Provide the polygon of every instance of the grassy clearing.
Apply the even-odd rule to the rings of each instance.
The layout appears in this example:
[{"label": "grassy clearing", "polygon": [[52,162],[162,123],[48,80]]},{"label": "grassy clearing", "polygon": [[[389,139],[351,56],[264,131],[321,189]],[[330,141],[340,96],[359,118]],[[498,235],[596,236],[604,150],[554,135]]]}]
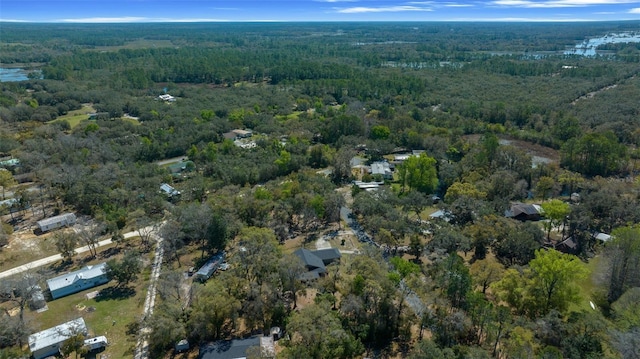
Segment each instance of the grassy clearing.
[{"label": "grassy clearing", "polygon": [[590,301],[598,304],[598,300],[596,297],[600,288],[596,283],[596,276],[601,267],[601,256],[597,256],[590,259],[586,265],[589,271],[589,275],[584,279],[576,282],[580,288],[581,300],[571,304],[569,310],[577,312],[584,311],[589,311],[593,310],[590,305]]},{"label": "grassy clearing", "polygon": [[[106,358],[121,358],[132,357],[138,335],[127,335],[127,326],[131,323],[138,322],[142,316],[144,303],[146,297],[150,274],[150,266],[147,265],[143,270],[137,282],[130,285],[130,289],[114,290],[116,284],[112,282],[48,302],[49,310],[41,313],[31,312],[29,315],[35,330],[42,330],[82,316],[86,323],[91,336],[106,336],[110,344],[101,355]],[[91,299],[86,298],[87,293],[103,290],[108,295]],[[145,254],[144,260],[148,262],[152,259],[153,253]],[[101,262],[104,260],[97,260],[94,262]]]},{"label": "grassy clearing", "polygon": [[41,313],[32,312],[32,321],[36,326],[36,330],[42,330],[79,317],[83,317],[92,336],[105,335],[110,344],[102,354],[104,357],[119,358],[131,357],[135,346],[135,337],[131,337],[126,334],[128,324],[138,320],[141,314],[145,299],[147,282],[139,282],[135,289],[135,294],[129,297],[103,300],[98,299],[86,299],[86,293],[111,287],[111,283],[74,294],[48,302],[49,310]]},{"label": "grassy clearing", "polygon": [[293,120],[297,120],[299,117],[303,112],[304,111],[295,111],[290,114],[286,115],[277,115],[275,116],[277,120],[282,121]]},{"label": "grassy clearing", "polygon": [[123,117],[120,119],[124,122],[127,122],[133,125],[137,125],[136,126],[141,124],[137,119],[130,117]]},{"label": "grassy clearing", "polygon": [[96,111],[92,106],[88,105],[84,105],[81,109],[70,111],[65,115],[61,116],[54,120],[47,123],[52,123],[64,121],[67,121],[72,129],[79,125],[83,120],[88,120],[88,114],[93,113]]}]

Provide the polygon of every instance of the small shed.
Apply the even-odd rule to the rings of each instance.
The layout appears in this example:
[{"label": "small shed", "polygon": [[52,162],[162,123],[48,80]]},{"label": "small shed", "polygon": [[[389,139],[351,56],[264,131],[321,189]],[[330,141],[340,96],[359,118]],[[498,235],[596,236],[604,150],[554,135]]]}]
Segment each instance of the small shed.
[{"label": "small shed", "polygon": [[32,286],[28,291],[32,294],[31,295],[28,301],[29,307],[33,310],[38,310],[44,308],[46,305],[46,303],[44,295],[42,291],[42,288],[38,285],[34,285],[36,286]]},{"label": "small shed", "polygon": [[79,270],[47,280],[47,285],[51,293],[52,298],[55,299],[103,284],[107,283],[109,280],[106,274],[106,261],[100,264],[91,266],[87,266]]},{"label": "small shed", "polygon": [[75,224],[77,219],[74,213],[66,213],[60,215],[44,219],[37,222],[38,229],[43,233],[59,228],[66,226],[71,226]]},{"label": "small shed", "polygon": [[88,332],[86,325],[83,318],[78,318],[76,319],[42,331],[33,334],[29,336],[28,341],[30,350],[34,359],[41,359],[46,357],[59,355],[62,344],[68,339],[78,334],[86,335]]},{"label": "small shed", "polygon": [[578,243],[571,237],[569,237],[556,245],[556,249],[559,251],[566,253],[575,254],[578,250]]}]

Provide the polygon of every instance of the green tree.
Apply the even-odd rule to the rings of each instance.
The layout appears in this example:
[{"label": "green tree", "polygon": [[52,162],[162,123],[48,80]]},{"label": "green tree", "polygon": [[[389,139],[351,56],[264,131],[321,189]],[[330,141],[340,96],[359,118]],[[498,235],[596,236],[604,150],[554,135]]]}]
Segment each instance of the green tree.
[{"label": "green tree", "polygon": [[403,189],[407,187],[411,190],[415,189],[416,190],[425,193],[433,193],[438,184],[438,180],[435,159],[426,155],[425,153],[422,153],[418,156],[411,156],[398,166],[399,168],[398,172],[400,176],[399,180]]},{"label": "green tree", "polygon": [[455,182],[448,188],[445,194],[444,198],[447,203],[451,203],[462,196],[477,199],[484,199],[487,194],[479,189],[471,183],[463,182]]},{"label": "green tree", "polygon": [[117,287],[127,286],[131,282],[137,280],[139,274],[142,268],[142,264],[139,253],[135,251],[126,251],[121,261],[114,259],[107,261],[105,271],[109,280],[115,280]]},{"label": "green tree", "polygon": [[475,283],[482,288],[482,293],[486,295],[486,291],[490,286],[491,284],[499,280],[503,277],[505,270],[503,265],[496,261],[492,256],[481,260],[476,260],[470,267],[470,273]]},{"label": "green tree", "polygon": [[375,140],[379,139],[383,140],[387,139],[390,135],[391,133],[390,129],[386,126],[382,125],[376,125],[372,127],[371,126],[370,135],[369,133],[370,138]]},{"label": "green tree", "polygon": [[547,198],[549,194],[553,189],[555,185],[555,180],[552,178],[547,176],[543,176],[539,178],[537,183],[535,189],[536,194],[543,199]]},{"label": "green tree", "polygon": [[16,184],[16,182],[12,174],[7,170],[3,168],[0,168],[0,185],[2,188],[2,198],[4,201],[5,197],[5,190]]},{"label": "green tree", "polygon": [[56,248],[64,259],[65,260],[70,262],[75,254],[76,254],[75,249],[79,241],[78,236],[74,233],[57,232],[54,237]]},{"label": "green tree", "polygon": [[628,288],[640,286],[640,277],[638,274],[640,271],[640,227],[634,227],[629,226],[618,228],[612,232],[612,238],[611,242],[606,244],[605,255],[609,263],[608,282],[608,292],[607,297],[610,303],[617,301]]},{"label": "green tree", "polygon": [[588,270],[584,264],[576,257],[572,255],[566,254],[553,250],[541,250],[536,251],[536,257],[529,263],[532,281],[529,289],[534,295],[536,307],[539,313],[543,315],[547,313],[552,309],[556,309],[561,312],[566,310],[569,304],[580,300],[580,288],[576,282],[585,278],[588,274]]},{"label": "green tree", "polygon": [[81,356],[87,353],[87,349],[84,344],[85,337],[83,333],[79,333],[72,335],[69,339],[65,340],[61,347],[61,351],[64,355],[68,357],[71,353],[75,352],[75,358],[77,359],[79,355]]},{"label": "green tree", "polygon": [[588,276],[588,269],[577,257],[552,250],[536,250],[535,257],[529,264],[529,268],[521,272],[511,269],[507,270],[503,278],[492,286],[496,289],[497,296],[506,302],[519,313],[535,318],[545,315],[554,309],[560,312],[565,312],[570,304],[580,300],[580,289],[576,282]]},{"label": "green tree", "polygon": [[547,231],[547,241],[551,240],[550,239],[550,234],[553,228],[557,227],[565,222],[571,211],[569,204],[557,199],[553,199],[553,200],[542,203],[541,207],[544,211],[544,216],[549,220],[544,223],[545,228]]},{"label": "green tree", "polygon": [[227,291],[219,281],[212,281],[205,286],[201,286],[197,287],[188,324],[192,331],[202,340],[216,340],[225,337],[235,326],[235,320],[241,307],[240,302],[233,296],[229,295]]},{"label": "green tree", "polygon": [[351,358],[356,357],[364,351],[363,345],[347,331],[343,328],[336,312],[331,310],[327,304],[319,304],[305,307],[298,312],[294,312],[287,324],[286,328],[291,338],[286,344],[286,348],[282,356],[286,358],[307,358],[312,359],[335,358]]},{"label": "green tree", "polygon": [[593,176],[597,175],[606,176],[621,170],[626,160],[627,154],[626,148],[623,144],[619,143],[617,136],[611,131],[605,132],[597,132],[587,133],[578,139],[574,138],[570,139],[562,146],[561,151],[562,158],[561,163],[574,171]]},{"label": "green tree", "polygon": [[390,262],[398,272],[401,278],[405,278],[412,274],[417,274],[421,272],[420,266],[419,265],[399,257],[391,257]]}]

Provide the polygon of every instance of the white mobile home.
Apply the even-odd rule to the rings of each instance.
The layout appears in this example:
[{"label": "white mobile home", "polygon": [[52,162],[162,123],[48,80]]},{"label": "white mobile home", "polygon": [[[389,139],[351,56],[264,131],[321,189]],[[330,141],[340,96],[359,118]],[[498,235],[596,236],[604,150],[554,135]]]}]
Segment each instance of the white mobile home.
[{"label": "white mobile home", "polygon": [[37,226],[42,233],[65,226],[73,226],[76,222],[76,218],[75,214],[71,213],[66,213],[53,217],[47,218],[37,222]]},{"label": "white mobile home", "polygon": [[207,280],[219,269],[223,262],[225,257],[225,252],[220,252],[208,260],[195,274],[195,279],[199,281],[203,282]]},{"label": "white mobile home", "polygon": [[47,280],[47,284],[53,299],[55,299],[84,290],[103,284],[107,283],[109,280],[105,272],[106,267],[106,263],[102,263],[94,266],[87,266],[79,270]]},{"label": "white mobile home", "polygon": [[86,335],[88,333],[86,325],[83,318],[78,318],[73,320],[31,335],[29,336],[28,341],[30,350],[34,359],[40,359],[61,354],[60,353],[60,348],[66,340],[78,334]]}]

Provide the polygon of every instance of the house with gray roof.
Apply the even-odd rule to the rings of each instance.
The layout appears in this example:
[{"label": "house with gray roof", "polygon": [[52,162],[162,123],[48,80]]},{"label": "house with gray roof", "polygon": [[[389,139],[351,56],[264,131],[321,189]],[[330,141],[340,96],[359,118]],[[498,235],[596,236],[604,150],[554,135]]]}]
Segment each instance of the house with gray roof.
[{"label": "house with gray roof", "polygon": [[309,272],[303,274],[300,279],[304,281],[315,279],[326,274],[326,265],[338,260],[341,258],[341,254],[337,249],[333,248],[311,251],[303,248],[295,251],[294,254],[300,258]]},{"label": "house with gray roof", "polygon": [[84,319],[81,317],[76,319],[42,331],[33,334],[29,336],[28,341],[30,350],[34,359],[41,359],[46,357],[59,355],[61,347],[66,340],[78,334],[87,335],[88,331]]},{"label": "house with gray roof", "polygon": [[59,228],[66,226],[71,226],[75,224],[77,219],[74,213],[66,213],[60,215],[44,219],[37,222],[38,229],[43,233]]},{"label": "house with gray roof", "polygon": [[79,270],[47,280],[47,285],[51,293],[52,298],[55,299],[71,294],[79,292],[109,282],[109,280],[106,274],[106,262],[91,266],[87,266]]},{"label": "house with gray roof", "polygon": [[384,179],[388,180],[392,180],[393,178],[393,174],[389,163],[385,161],[378,161],[380,162],[375,162],[371,163],[370,167],[371,169],[370,171],[372,175],[379,175]]},{"label": "house with gray roof", "polygon": [[207,280],[220,268],[224,261],[225,257],[225,252],[219,252],[208,260],[195,274],[195,279],[203,282]]},{"label": "house with gray roof", "polygon": [[541,206],[534,204],[517,203],[513,203],[509,209],[505,211],[505,215],[507,218],[511,218],[522,221],[536,221],[540,220],[543,212]]},{"label": "house with gray roof", "polygon": [[168,197],[170,198],[179,196],[182,193],[170,185],[166,183],[162,183],[160,187],[160,191]]}]

